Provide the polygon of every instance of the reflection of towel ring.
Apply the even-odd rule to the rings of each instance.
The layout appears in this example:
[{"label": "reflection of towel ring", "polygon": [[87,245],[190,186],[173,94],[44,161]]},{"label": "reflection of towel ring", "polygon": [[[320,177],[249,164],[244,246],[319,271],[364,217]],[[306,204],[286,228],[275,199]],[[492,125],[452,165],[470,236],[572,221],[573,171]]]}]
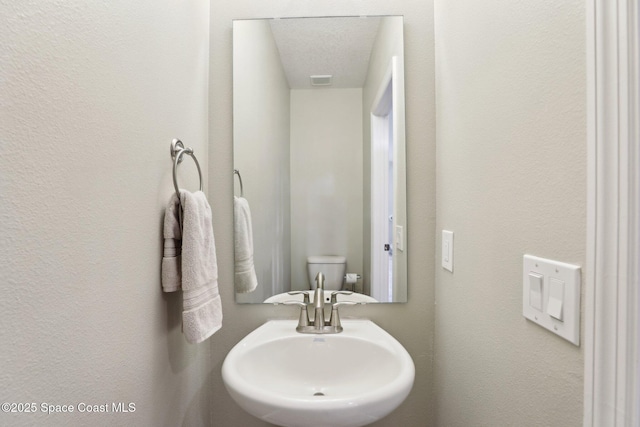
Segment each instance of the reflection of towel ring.
[{"label": "reflection of towel ring", "polygon": [[233,173],[238,176],[239,180],[240,187],[241,193],[241,197],[245,196],[244,195],[242,178],[239,170],[238,169],[234,169]]},{"label": "reflection of towel ring", "polygon": [[179,187],[177,181],[177,168],[178,164],[182,162],[182,158],[183,154],[187,154],[191,156],[195,163],[197,168],[200,182],[199,190],[202,191],[203,190],[202,177],[201,170],[197,158],[196,158],[192,148],[185,148],[183,143],[178,139],[174,139],[171,144],[171,155],[174,160],[173,171],[173,179],[174,187],[179,201],[180,197]]}]

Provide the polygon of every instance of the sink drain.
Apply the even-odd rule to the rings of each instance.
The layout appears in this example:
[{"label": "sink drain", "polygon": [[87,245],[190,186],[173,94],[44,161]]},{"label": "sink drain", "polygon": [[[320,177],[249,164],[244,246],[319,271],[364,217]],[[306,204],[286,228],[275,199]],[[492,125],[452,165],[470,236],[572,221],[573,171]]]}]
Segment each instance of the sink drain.
[{"label": "sink drain", "polygon": [[321,392],[317,392],[312,395],[314,396],[325,396],[325,394]]}]

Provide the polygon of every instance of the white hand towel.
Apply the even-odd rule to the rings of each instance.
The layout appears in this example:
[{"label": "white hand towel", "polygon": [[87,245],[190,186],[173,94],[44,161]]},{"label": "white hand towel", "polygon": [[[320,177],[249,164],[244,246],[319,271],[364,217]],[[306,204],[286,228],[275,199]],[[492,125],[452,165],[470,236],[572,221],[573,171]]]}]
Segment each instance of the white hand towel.
[{"label": "white hand towel", "polygon": [[[182,288],[183,294],[183,332],[189,343],[200,343],[219,330],[222,324],[222,313],[221,300],[218,290],[217,262],[212,224],[211,209],[203,192],[192,193],[180,190],[180,205],[174,194],[165,214],[165,247],[163,261],[163,289],[168,292]],[[180,231],[178,212],[181,204],[183,211],[182,240],[172,239],[166,235],[177,235]],[[171,260],[171,254],[180,254],[181,249],[181,261]],[[175,288],[176,276],[179,287]],[[180,265],[176,270],[174,264]]]},{"label": "white hand towel", "polygon": [[257,286],[257,279],[254,266],[253,255],[253,239],[251,215],[249,205],[247,200],[241,197],[234,197],[234,234],[235,256],[235,290],[239,293],[248,293],[254,291]]},{"label": "white hand towel", "polygon": [[174,292],[180,290],[181,286],[181,274],[180,270],[181,258],[181,244],[182,236],[178,210],[180,207],[177,196],[174,193],[166,209],[165,213],[163,231],[164,243],[164,247],[162,263],[162,284],[164,292]]}]

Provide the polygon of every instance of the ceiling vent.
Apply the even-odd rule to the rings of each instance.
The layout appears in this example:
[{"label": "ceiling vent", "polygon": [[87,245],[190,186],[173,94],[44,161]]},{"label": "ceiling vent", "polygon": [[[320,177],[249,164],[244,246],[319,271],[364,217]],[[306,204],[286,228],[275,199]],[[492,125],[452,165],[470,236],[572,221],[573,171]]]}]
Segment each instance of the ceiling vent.
[{"label": "ceiling vent", "polygon": [[327,86],[332,84],[332,75],[312,75],[311,77],[310,75],[311,85],[314,86]]}]

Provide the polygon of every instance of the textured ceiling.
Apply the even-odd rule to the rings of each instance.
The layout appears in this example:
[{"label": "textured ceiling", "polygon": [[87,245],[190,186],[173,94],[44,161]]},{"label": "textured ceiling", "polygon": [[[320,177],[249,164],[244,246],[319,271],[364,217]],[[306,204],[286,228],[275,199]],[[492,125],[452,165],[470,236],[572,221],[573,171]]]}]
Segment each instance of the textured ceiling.
[{"label": "textured ceiling", "polygon": [[373,44],[379,27],[380,17],[334,17],[325,18],[276,19],[271,21],[272,32],[280,53],[281,60],[291,89],[311,88],[310,75],[333,75],[332,88],[352,88],[363,87]]}]

